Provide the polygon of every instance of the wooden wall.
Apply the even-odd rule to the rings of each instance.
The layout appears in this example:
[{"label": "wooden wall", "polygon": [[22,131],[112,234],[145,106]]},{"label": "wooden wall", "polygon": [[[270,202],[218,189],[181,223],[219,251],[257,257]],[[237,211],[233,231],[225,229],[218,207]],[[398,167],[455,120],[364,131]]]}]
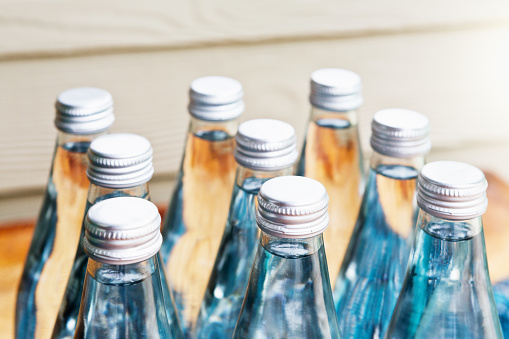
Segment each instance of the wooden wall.
[{"label": "wooden wall", "polygon": [[410,108],[426,114],[431,118],[433,150],[430,159],[450,159],[466,161],[509,179],[509,3],[494,1],[483,2],[450,0],[445,4],[436,0],[410,3],[402,0],[376,1],[268,0],[246,1],[232,0],[212,1],[148,1],[144,2],[64,0],[20,1],[0,1],[0,221],[35,217],[49,170],[55,138],[53,105],[56,95],[67,88],[82,86],[97,86],[108,90],[114,95],[116,120],[112,132],[128,131],[146,136],[153,144],[156,173],[152,185],[154,201],[168,201],[174,176],[179,164],[188,120],[186,109],[188,84],[196,77],[213,74],[231,76],[243,82],[247,110],[242,120],[258,117],[273,117],[292,123],[296,128],[301,142],[309,112],[308,95],[309,73],[320,67],[341,67],[356,71],[363,78],[365,103],[360,112],[361,137],[364,149],[369,153],[370,119],[377,110],[389,107]]}]

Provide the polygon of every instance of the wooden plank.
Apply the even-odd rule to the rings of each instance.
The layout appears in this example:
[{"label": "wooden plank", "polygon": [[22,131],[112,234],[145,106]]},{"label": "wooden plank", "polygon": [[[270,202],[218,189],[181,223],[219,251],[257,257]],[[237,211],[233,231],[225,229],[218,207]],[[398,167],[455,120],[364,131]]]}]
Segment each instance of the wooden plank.
[{"label": "wooden plank", "polygon": [[[202,75],[221,74],[237,78],[243,83],[247,110],[242,120],[260,117],[272,117],[293,123],[302,142],[309,111],[308,97],[308,76],[315,68],[337,66],[354,70],[363,76],[365,103],[360,112],[360,129],[364,149],[369,149],[370,121],[374,112],[383,108],[396,106],[410,108],[427,114],[431,119],[433,144],[437,149],[460,150],[494,145],[505,151],[509,141],[507,132],[509,99],[509,45],[500,43],[509,37],[509,27],[490,28],[439,33],[421,33],[359,38],[237,46],[69,58],[0,62],[0,101],[2,105],[2,120],[0,133],[0,197],[8,197],[13,192],[41,188],[46,182],[54,145],[55,131],[52,125],[54,97],[61,91],[74,86],[97,86],[110,90],[115,98],[116,121],[112,132],[128,131],[146,136],[152,142],[155,152],[154,160],[157,175],[167,175],[175,172],[179,166],[188,119],[186,111],[188,86],[191,80]],[[500,155],[492,159],[505,158]]]},{"label": "wooden plank", "polygon": [[248,1],[224,0],[211,2],[202,0],[186,1],[153,0],[149,3],[114,0],[108,1],[62,0],[28,1],[0,1],[0,34],[3,38],[0,47],[0,59],[33,58],[43,56],[60,56],[179,48],[203,46],[255,43],[274,41],[307,40],[323,38],[354,37],[402,32],[432,31],[478,25],[506,23],[509,18],[509,4],[501,1],[450,0],[446,2],[436,0],[409,3],[403,0],[388,0],[381,2],[335,1],[331,0],[309,1],[280,0],[276,2],[270,0]]}]

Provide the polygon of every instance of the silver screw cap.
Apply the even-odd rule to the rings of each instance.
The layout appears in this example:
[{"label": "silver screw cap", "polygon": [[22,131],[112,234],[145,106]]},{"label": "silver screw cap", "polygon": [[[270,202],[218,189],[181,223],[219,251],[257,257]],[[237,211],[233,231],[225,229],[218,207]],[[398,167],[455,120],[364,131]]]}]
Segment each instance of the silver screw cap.
[{"label": "silver screw cap", "polygon": [[153,152],[150,142],[145,138],[134,134],[123,133],[119,134],[110,134],[98,137],[91,142],[88,153],[89,164],[87,170],[87,176],[92,183],[102,187],[115,188],[127,188],[137,186],[148,182],[152,177],[154,171],[152,163],[152,158]]},{"label": "silver screw cap", "polygon": [[60,131],[71,134],[94,134],[102,132],[108,129],[112,124],[114,120],[113,107],[113,100],[111,94],[104,90],[97,88],[84,87],[71,89],[60,93],[55,104],[56,112],[55,125]]},{"label": "silver screw cap", "polygon": [[243,92],[241,84],[237,81],[231,78],[220,76],[206,76],[194,80],[191,84],[189,93],[190,97],[190,101],[188,109],[191,115],[199,119],[209,121],[224,121],[234,119],[240,116],[244,112]]},{"label": "silver screw cap", "polygon": [[283,176],[269,180],[262,185],[258,195],[258,207],[256,215],[256,220],[259,227],[262,231],[271,235],[283,238],[308,238],[322,233],[327,227],[329,219],[327,211],[329,198],[324,186],[316,180],[304,177],[296,176]]},{"label": "silver screw cap", "polygon": [[355,73],[351,71],[343,69],[327,68],[314,71],[311,76],[311,90],[310,101],[313,106],[324,110],[341,112],[355,110],[361,106],[363,101],[362,94],[362,85],[361,78]]},{"label": "silver screw cap", "polygon": [[263,170],[270,171],[282,169],[290,166],[294,164],[299,156],[296,147],[296,138],[295,129],[289,124],[278,120],[268,119],[256,119],[242,123],[239,127],[238,132],[235,137],[236,143],[236,148],[234,153],[236,161],[241,165],[254,170]]},{"label": "silver screw cap", "polygon": [[420,208],[430,214],[440,218],[451,220],[465,220],[474,218],[482,215],[486,211],[488,202],[486,195],[486,191],[488,184],[482,171],[471,165],[459,162],[449,161],[437,161],[425,165],[421,171],[418,180],[418,188],[417,201]]},{"label": "silver screw cap", "polygon": [[93,260],[108,264],[123,265],[141,262],[154,256],[160,249],[162,242],[162,237],[160,231],[161,218],[157,208],[154,204],[144,199],[132,197],[118,197],[101,201],[90,208],[85,220],[85,229],[84,248],[89,257]]},{"label": "silver screw cap", "polygon": [[372,123],[371,147],[377,152],[384,155],[400,158],[407,158],[415,156],[427,154],[431,148],[431,143],[429,139],[429,129],[430,131],[429,121],[427,117],[415,111],[404,109],[393,108],[381,110],[375,113]]}]

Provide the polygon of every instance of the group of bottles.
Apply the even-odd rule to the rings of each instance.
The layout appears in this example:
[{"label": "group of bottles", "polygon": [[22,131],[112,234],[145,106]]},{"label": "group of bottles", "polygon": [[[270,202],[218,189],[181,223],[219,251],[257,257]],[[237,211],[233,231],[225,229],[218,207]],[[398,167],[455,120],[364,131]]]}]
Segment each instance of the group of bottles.
[{"label": "group of bottles", "polygon": [[[242,85],[227,77],[202,77],[191,83],[189,111],[191,119],[181,166],[170,204],[163,222],[150,199],[148,183],[153,174],[151,145],[145,138],[131,134],[106,134],[114,119],[112,98],[108,92],[93,88],[78,88],[61,93],[57,99],[55,124],[59,132],[47,190],[25,266],[16,304],[16,338],[425,338],[503,338],[489,277],[481,216],[487,208],[486,179],[481,171],[470,165],[446,161],[424,164],[430,148],[428,118],[416,112],[402,109],[388,109],[377,112],[373,118],[371,144],[373,151],[366,185],[355,111],[362,105],[361,80],[354,72],[338,69],[322,69],[312,73],[310,102],[313,108],[299,162],[294,128],[285,122],[269,119],[257,119],[238,124],[244,109]],[[498,295],[500,319],[509,319],[509,293]]]}]

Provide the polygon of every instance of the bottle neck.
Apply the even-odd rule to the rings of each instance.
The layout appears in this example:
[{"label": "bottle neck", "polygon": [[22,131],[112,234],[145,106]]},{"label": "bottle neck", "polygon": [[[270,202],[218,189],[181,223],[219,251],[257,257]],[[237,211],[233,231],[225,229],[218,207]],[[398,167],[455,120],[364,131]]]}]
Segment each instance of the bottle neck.
[{"label": "bottle neck", "polygon": [[115,265],[103,263],[97,261],[89,258],[87,269],[87,273],[99,283],[107,285],[130,285],[138,283],[145,280],[154,274],[159,269],[155,255],[148,259],[138,263],[123,265]]},{"label": "bottle neck", "polygon": [[[70,134],[62,131],[58,131],[57,136],[57,146],[72,149],[75,147],[79,147],[80,144],[84,145],[89,143],[96,138],[107,133],[108,132],[102,132],[94,134],[79,135],[77,134]],[[85,153],[88,148],[88,144],[85,149]]]},{"label": "bottle neck", "polygon": [[356,110],[346,111],[331,111],[325,110],[312,106],[311,113],[311,120],[315,122],[319,122],[321,120],[331,119],[336,120],[343,122],[345,126],[336,126],[346,128],[352,126],[357,126],[358,122],[358,118]]},{"label": "bottle neck", "polygon": [[316,253],[323,245],[323,235],[321,234],[309,238],[299,239],[295,239],[283,238],[271,235],[261,231],[260,244],[269,252],[280,257],[291,259],[305,257]]},{"label": "bottle neck", "polygon": [[243,166],[239,164],[237,168],[236,181],[236,185],[240,187],[249,192],[253,192],[253,194],[257,194],[262,184],[268,180],[279,176],[283,176],[292,175],[294,170],[294,166],[292,165],[282,169],[277,170],[269,171],[254,170]]},{"label": "bottle neck", "polygon": [[[482,220],[481,216],[472,219],[457,221],[459,220],[449,220],[440,218],[432,215],[422,210],[420,210],[417,223],[418,227],[428,234],[441,241],[455,242],[469,240],[480,234],[483,230]],[[483,245],[484,247],[484,240]]]},{"label": "bottle neck", "polygon": [[397,166],[403,166],[412,168],[418,171],[420,171],[424,165],[426,160],[424,155],[420,155],[408,158],[400,158],[388,156],[382,154],[375,151],[373,151],[370,166],[373,170],[377,170],[380,166],[388,165]]},{"label": "bottle neck", "polygon": [[150,200],[149,189],[148,182],[137,186],[124,188],[110,188],[99,186],[91,182],[88,195],[88,203],[92,205],[99,201],[107,199],[116,197],[129,196],[137,197],[145,199]]},{"label": "bottle neck", "polygon": [[239,118],[234,119],[225,121],[212,121],[202,120],[195,117],[191,116],[190,127],[189,129],[192,134],[200,136],[201,135],[206,135],[212,132],[223,132],[222,135],[215,137],[222,137],[222,139],[226,139],[229,137],[234,137],[237,132],[239,124]]}]

